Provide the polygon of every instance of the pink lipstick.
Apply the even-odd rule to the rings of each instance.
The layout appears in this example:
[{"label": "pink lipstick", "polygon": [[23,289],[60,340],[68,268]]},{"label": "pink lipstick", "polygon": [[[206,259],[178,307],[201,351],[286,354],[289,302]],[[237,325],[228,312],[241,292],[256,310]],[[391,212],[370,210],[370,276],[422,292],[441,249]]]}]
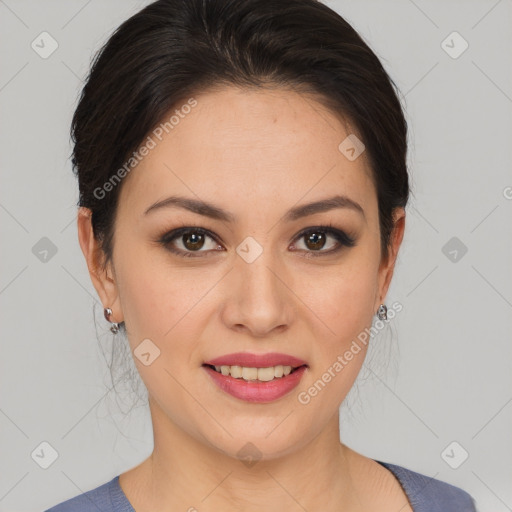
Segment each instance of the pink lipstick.
[{"label": "pink lipstick", "polygon": [[[237,398],[248,402],[259,403],[272,402],[286,395],[298,385],[308,366],[304,360],[286,354],[274,353],[259,354],[245,353],[234,353],[215,358],[207,361],[202,365],[215,383],[220,389]],[[258,380],[258,373],[263,380]]]}]

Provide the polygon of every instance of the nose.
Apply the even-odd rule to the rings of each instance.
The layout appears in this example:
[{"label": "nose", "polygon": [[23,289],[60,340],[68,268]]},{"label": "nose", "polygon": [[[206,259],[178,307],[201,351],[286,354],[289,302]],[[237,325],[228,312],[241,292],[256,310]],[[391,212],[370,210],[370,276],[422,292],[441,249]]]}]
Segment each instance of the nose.
[{"label": "nose", "polygon": [[228,280],[225,284],[225,300],[222,315],[223,321],[227,327],[238,332],[245,332],[254,337],[264,337],[284,331],[290,326],[294,309],[294,295],[287,285],[285,272],[276,259],[271,257],[270,251],[263,251],[255,261],[249,262],[241,257],[237,259],[234,269],[230,272]]}]

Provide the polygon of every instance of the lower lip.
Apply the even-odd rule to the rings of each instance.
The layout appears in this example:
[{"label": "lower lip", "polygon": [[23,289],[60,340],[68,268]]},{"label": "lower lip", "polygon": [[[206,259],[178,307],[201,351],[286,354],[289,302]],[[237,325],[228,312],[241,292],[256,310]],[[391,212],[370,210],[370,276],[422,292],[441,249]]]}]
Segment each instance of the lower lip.
[{"label": "lower lip", "polygon": [[235,397],[248,402],[258,403],[271,402],[280,398],[288,393],[298,385],[307,367],[303,366],[286,376],[265,382],[255,381],[247,381],[243,379],[237,379],[230,376],[226,376],[216,371],[208,366],[203,366],[213,380],[222,390]]}]

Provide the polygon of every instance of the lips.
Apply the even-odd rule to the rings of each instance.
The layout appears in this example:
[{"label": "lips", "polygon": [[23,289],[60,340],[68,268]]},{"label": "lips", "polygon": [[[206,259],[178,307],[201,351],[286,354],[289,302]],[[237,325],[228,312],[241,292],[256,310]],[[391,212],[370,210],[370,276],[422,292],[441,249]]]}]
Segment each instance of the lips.
[{"label": "lips", "polygon": [[301,366],[286,376],[274,379],[270,381],[264,382],[258,380],[248,381],[219,373],[213,369],[208,364],[202,366],[205,371],[218,388],[224,392],[240,400],[251,403],[270,403],[288,395],[298,386],[304,374],[308,371],[306,365]]},{"label": "lips", "polygon": [[264,368],[281,365],[296,368],[303,366],[308,366],[306,361],[296,357],[287,354],[277,353],[256,354],[250,353],[243,353],[239,352],[221,356],[204,362],[203,365],[220,366],[238,366],[254,368]]}]

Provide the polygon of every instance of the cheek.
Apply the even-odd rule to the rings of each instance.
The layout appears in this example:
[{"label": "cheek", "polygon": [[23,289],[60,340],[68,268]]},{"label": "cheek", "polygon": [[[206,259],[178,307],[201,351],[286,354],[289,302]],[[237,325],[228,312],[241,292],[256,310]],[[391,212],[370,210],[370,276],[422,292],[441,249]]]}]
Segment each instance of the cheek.
[{"label": "cheek", "polygon": [[180,338],[193,333],[198,324],[193,319],[196,308],[204,299],[208,291],[215,283],[211,270],[178,264],[168,255],[164,249],[144,248],[140,242],[134,241],[123,254],[128,254],[119,258],[116,263],[116,274],[119,279],[119,289],[121,302],[127,328],[134,341],[145,338],[154,338],[157,343],[166,343],[179,333]]},{"label": "cheek", "polygon": [[321,334],[330,333],[327,339],[339,340],[355,334],[366,327],[374,314],[373,309],[377,284],[377,275],[375,265],[355,254],[349,261],[329,270],[324,269],[310,274],[308,278],[295,288],[299,290],[298,295],[305,298],[304,303],[317,315],[317,322],[326,324]]},{"label": "cheek", "polygon": [[375,286],[375,277],[367,268],[358,270],[352,266],[351,270],[341,269],[335,278],[332,274],[323,280],[324,288],[317,288],[317,293],[310,296],[306,303],[315,315],[305,311],[312,322],[311,327],[314,359],[314,363],[311,367],[311,373],[299,392],[298,399],[301,404],[310,404],[318,419],[330,414],[338,408],[348,394],[362,367],[369,345],[360,339],[372,323]]},{"label": "cheek", "polygon": [[169,278],[162,271],[162,263],[158,261],[145,249],[140,241],[127,239],[119,240],[117,247],[120,251],[116,257],[116,274],[120,299],[127,329],[135,338],[158,337],[162,335],[162,330],[168,330],[173,317],[173,311],[176,300],[170,300],[178,291],[171,286]]}]

